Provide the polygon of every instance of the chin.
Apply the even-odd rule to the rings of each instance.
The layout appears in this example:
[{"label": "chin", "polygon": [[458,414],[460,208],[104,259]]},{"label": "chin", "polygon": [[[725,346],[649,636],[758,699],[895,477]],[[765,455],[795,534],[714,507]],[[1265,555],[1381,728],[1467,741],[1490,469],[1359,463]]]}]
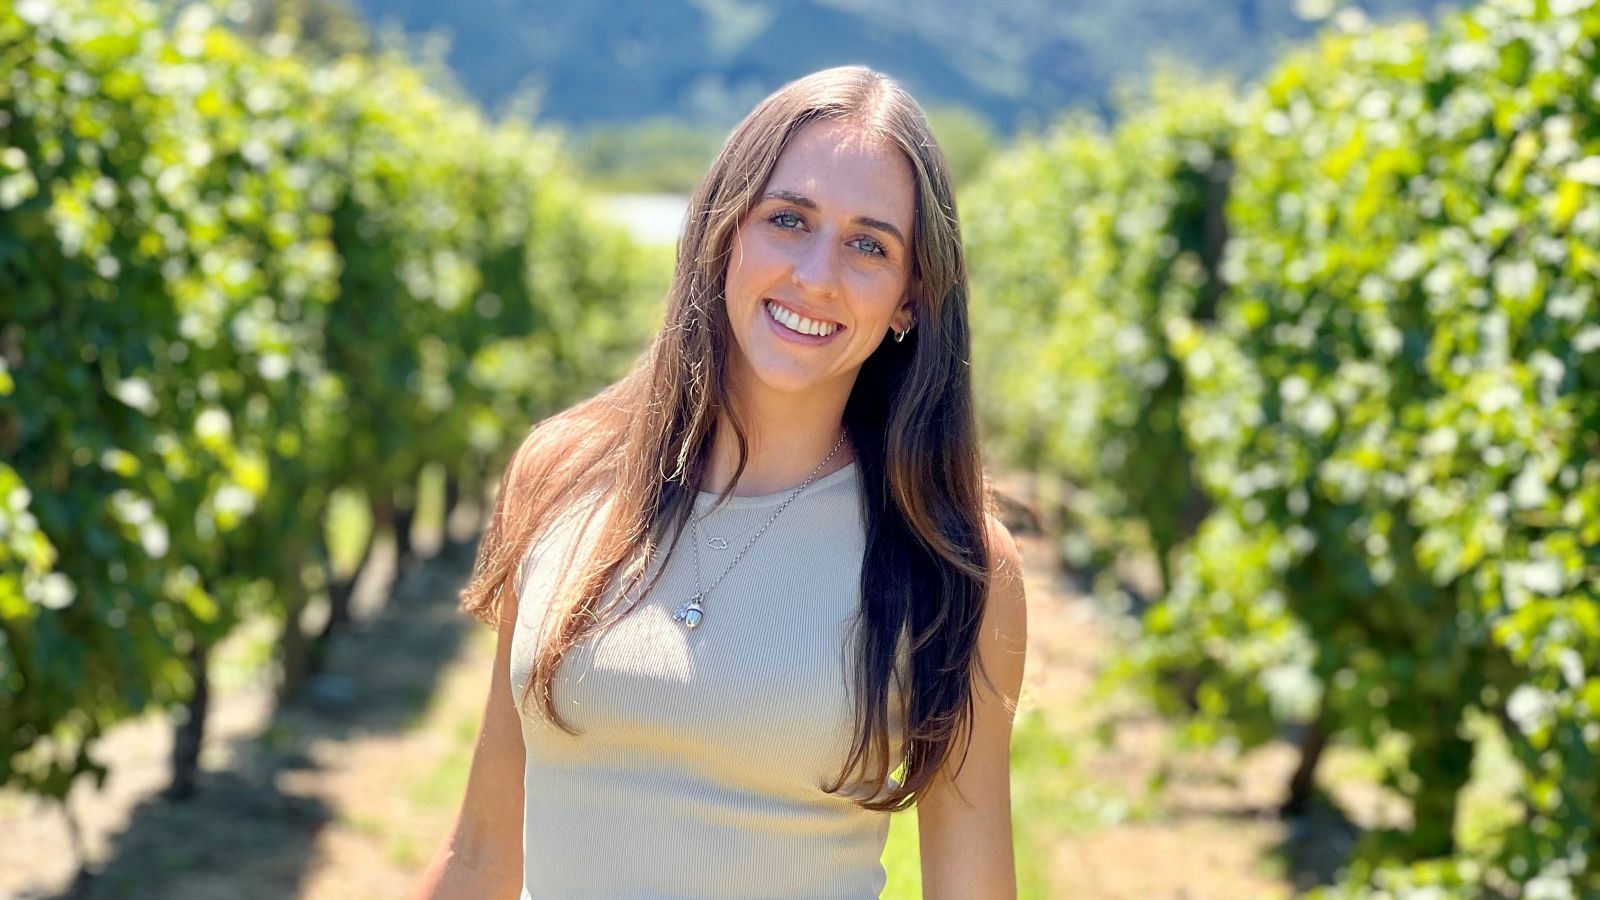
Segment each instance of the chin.
[{"label": "chin", "polygon": [[762,390],[777,394],[801,397],[827,391],[829,387],[840,382],[837,375],[793,364],[787,360],[781,362],[775,360],[751,363],[747,361],[743,365],[747,382]]},{"label": "chin", "polygon": [[828,384],[828,380],[815,373],[804,373],[785,370],[759,368],[753,371],[754,380],[764,388],[775,393],[798,396],[803,396],[817,392]]}]

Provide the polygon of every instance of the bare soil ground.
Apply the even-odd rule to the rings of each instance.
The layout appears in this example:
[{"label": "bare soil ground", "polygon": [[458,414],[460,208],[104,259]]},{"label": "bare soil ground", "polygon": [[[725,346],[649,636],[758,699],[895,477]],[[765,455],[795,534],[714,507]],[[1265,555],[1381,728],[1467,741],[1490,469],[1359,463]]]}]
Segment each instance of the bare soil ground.
[{"label": "bare soil ground", "polygon": [[[394,589],[358,592],[358,629],[338,643],[327,673],[301,701],[275,711],[261,656],[273,638],[269,627],[241,633],[216,655],[214,705],[196,798],[175,804],[158,796],[167,778],[172,729],[157,715],[116,728],[96,754],[112,771],[102,791],[80,783],[67,803],[81,829],[90,878],[73,888],[77,861],[62,810],[13,793],[0,793],[0,897],[186,898],[333,898],[406,896],[456,812],[493,661],[494,635],[456,611],[456,592],[470,568],[470,550],[456,549],[401,574]],[[1049,543],[1039,535],[1022,535],[1030,603],[1030,647],[1022,710],[1038,709],[1069,751],[1063,776],[1076,798],[1048,852],[1053,896],[1068,898],[1283,898],[1330,877],[1359,827],[1328,811],[1291,827],[1272,813],[1295,762],[1293,747],[1274,744],[1235,761],[1213,754],[1173,754],[1165,744],[1168,728],[1134,698],[1093,696],[1094,676],[1118,648],[1104,613],[1053,566]],[[1368,826],[1404,816],[1391,799],[1353,779],[1332,789],[1342,807]],[[1147,794],[1144,783],[1164,760],[1173,766],[1174,776],[1161,790]],[[1107,717],[1117,722],[1104,746],[1092,734]],[[1333,749],[1326,771],[1338,773],[1341,748]],[[1094,815],[1077,815],[1079,799]],[[372,583],[386,582],[381,564]]]}]

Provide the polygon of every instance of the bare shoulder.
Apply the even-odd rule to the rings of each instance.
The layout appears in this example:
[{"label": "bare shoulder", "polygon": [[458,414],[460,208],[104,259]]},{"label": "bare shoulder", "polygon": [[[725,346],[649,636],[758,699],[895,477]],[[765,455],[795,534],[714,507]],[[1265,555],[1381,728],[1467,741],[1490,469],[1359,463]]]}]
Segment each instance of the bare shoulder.
[{"label": "bare shoulder", "polygon": [[996,515],[986,513],[986,541],[989,563],[989,595],[984,618],[990,629],[998,629],[1010,635],[1020,636],[1025,632],[1026,614],[1023,561],[1017,542],[1005,524]]},{"label": "bare shoulder", "polygon": [[1020,684],[1026,647],[1027,611],[1022,557],[1016,541],[1006,526],[993,514],[986,516],[986,542],[989,559],[989,589],[984,608],[979,645],[985,667],[993,666],[998,672],[1002,691],[1013,704]]},{"label": "bare shoulder", "polygon": [[985,513],[985,538],[989,561],[990,578],[999,579],[1013,576],[1020,581],[1022,574],[1022,559],[1020,550],[1016,541],[1009,529],[994,512]]}]

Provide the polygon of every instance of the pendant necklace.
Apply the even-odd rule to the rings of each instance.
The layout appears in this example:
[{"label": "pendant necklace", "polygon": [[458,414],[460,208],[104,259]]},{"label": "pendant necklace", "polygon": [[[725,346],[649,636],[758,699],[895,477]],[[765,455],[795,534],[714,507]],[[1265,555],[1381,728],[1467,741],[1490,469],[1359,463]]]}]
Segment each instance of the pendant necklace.
[{"label": "pendant necklace", "polygon": [[702,590],[700,586],[700,548],[698,517],[691,514],[692,542],[695,560],[695,593],[674,612],[672,620],[683,623],[691,632],[700,624],[704,616],[703,600],[740,560],[744,554],[764,533],[794,499],[802,492],[837,453],[844,443],[845,434],[841,433],[838,441],[828,455],[780,505],[749,541],[744,546],[716,579]]},{"label": "pendant necklace", "polygon": [[704,542],[705,546],[710,549],[719,550],[723,550],[728,549],[732,541],[742,537],[758,526],[753,524],[737,534],[728,537],[712,536],[708,537]]}]

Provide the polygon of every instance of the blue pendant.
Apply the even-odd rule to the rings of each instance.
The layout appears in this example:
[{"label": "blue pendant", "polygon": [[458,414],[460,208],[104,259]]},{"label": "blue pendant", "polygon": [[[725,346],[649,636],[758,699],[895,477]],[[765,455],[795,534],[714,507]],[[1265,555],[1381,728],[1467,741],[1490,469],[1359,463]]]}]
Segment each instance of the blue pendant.
[{"label": "blue pendant", "polygon": [[701,594],[696,594],[677,609],[673,615],[674,621],[682,622],[691,631],[700,624],[703,617],[703,609],[700,603]]}]

